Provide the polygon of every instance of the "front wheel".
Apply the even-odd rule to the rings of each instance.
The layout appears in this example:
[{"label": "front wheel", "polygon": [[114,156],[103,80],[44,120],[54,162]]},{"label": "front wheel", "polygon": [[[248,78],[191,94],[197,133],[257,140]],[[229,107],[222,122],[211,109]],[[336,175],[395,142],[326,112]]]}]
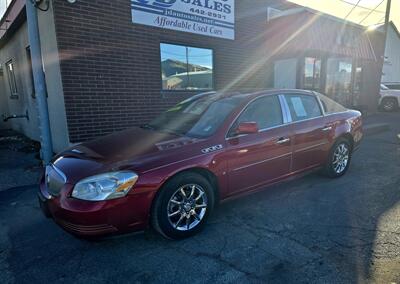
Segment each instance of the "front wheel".
[{"label": "front wheel", "polygon": [[164,185],[155,200],[152,211],[152,222],[153,228],[167,238],[174,239],[181,239],[189,237],[199,232],[204,226],[214,206],[214,196],[211,184],[203,176],[193,173],[183,173],[173,178]]},{"label": "front wheel", "polygon": [[328,160],[325,167],[325,174],[331,178],[335,178],[343,176],[347,171],[349,167],[351,159],[351,154],[352,149],[351,145],[347,139],[339,139],[333,146],[329,155]]}]

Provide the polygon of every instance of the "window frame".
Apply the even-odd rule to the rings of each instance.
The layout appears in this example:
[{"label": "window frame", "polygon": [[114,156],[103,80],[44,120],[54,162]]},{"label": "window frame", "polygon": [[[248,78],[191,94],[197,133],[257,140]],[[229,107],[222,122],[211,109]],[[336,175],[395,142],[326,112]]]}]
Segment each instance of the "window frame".
[{"label": "window frame", "polygon": [[[306,55],[301,58],[302,62],[303,61],[301,66],[302,66],[301,72],[300,77],[301,75],[301,82],[302,88],[307,90],[314,91],[319,91],[322,89],[323,69],[323,60],[322,56],[316,55]],[[313,69],[312,86],[310,89],[306,84],[306,60],[308,59],[312,59],[314,60]],[[319,74],[320,76],[318,80],[318,86],[316,86],[316,62],[319,61]]]},{"label": "window frame", "polygon": [[[207,47],[198,45],[194,45],[187,43],[179,43],[167,41],[160,41],[159,44],[159,57],[160,71],[161,93],[166,94],[171,94],[175,93],[182,94],[198,94],[206,92],[212,92],[216,90],[216,86],[215,71],[215,49],[211,47]],[[161,45],[163,44],[174,45],[176,46],[210,50],[212,53],[212,88],[206,89],[200,89],[196,90],[190,89],[179,89],[175,90],[169,89],[164,89],[163,87],[162,70],[161,62],[162,64],[162,57],[161,52],[162,54]]]},{"label": "window frame", "polygon": [[287,119],[286,111],[282,103],[281,95],[279,94],[266,94],[261,96],[260,96],[253,99],[248,102],[235,117],[229,127],[225,135],[225,139],[228,140],[234,139],[250,135],[248,134],[242,134],[230,136],[231,131],[236,123],[243,113],[247,110],[250,105],[260,99],[267,97],[276,97],[280,106],[281,113],[282,119],[282,124],[275,126],[262,129],[259,129],[258,134],[274,129],[285,126],[290,123]]},{"label": "window frame", "polygon": [[[7,74],[7,78],[10,90],[10,98],[18,98],[18,89],[15,71],[15,65],[13,60],[11,59],[5,63],[6,72]],[[12,73],[9,68],[9,67],[10,63],[12,67]],[[14,84],[12,84],[11,77],[11,74],[13,79]],[[14,93],[13,86],[11,85],[14,85],[15,92]]]}]

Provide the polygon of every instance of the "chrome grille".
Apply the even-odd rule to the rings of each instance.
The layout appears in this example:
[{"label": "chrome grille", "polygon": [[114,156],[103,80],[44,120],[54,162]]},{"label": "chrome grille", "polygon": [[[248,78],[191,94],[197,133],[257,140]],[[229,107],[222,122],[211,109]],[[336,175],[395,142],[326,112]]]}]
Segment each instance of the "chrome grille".
[{"label": "chrome grille", "polygon": [[53,165],[48,165],[46,168],[46,172],[45,176],[46,186],[49,194],[53,196],[57,196],[59,195],[62,188],[65,184],[66,182],[66,178],[64,174],[57,168]]}]

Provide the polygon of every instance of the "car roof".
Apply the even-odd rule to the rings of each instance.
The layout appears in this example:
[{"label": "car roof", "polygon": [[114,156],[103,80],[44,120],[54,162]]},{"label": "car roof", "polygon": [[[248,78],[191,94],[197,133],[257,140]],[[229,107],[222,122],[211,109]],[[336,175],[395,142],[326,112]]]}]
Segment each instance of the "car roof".
[{"label": "car roof", "polygon": [[299,94],[310,95],[314,95],[313,91],[298,89],[269,89],[265,90],[249,92],[240,92],[240,91],[236,93],[231,95],[231,96],[236,97],[238,96],[246,98],[251,99],[261,96],[275,95],[284,94],[292,94],[294,93]]},{"label": "car roof", "polygon": [[249,101],[261,96],[269,96],[283,94],[290,94],[297,93],[295,94],[314,95],[316,94],[312,91],[299,89],[279,89],[253,90],[243,90],[231,91],[212,91],[198,94],[191,97],[184,101],[191,101],[210,96],[214,97],[215,101],[221,100],[229,98],[236,98],[240,99],[244,101]]}]

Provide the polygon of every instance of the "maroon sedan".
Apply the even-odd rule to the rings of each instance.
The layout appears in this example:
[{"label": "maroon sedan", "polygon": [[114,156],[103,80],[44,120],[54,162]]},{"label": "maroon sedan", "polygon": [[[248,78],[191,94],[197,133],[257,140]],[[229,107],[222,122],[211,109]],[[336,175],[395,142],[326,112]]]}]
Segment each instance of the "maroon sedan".
[{"label": "maroon sedan", "polygon": [[335,178],[344,175],[348,169],[353,151],[358,147],[362,138],[361,113],[347,109],[328,98],[315,92],[295,90],[271,90],[255,93],[244,94],[206,93],[195,96],[178,104],[161,115],[149,124],[110,135],[94,141],[77,145],[61,153],[47,166],[40,185],[39,198],[42,209],[67,231],[79,236],[87,237],[142,230],[150,224],[165,237],[176,239],[188,237],[198,232],[205,224],[215,205],[220,201],[262,189],[269,185],[311,170],[322,169],[327,176]]}]

